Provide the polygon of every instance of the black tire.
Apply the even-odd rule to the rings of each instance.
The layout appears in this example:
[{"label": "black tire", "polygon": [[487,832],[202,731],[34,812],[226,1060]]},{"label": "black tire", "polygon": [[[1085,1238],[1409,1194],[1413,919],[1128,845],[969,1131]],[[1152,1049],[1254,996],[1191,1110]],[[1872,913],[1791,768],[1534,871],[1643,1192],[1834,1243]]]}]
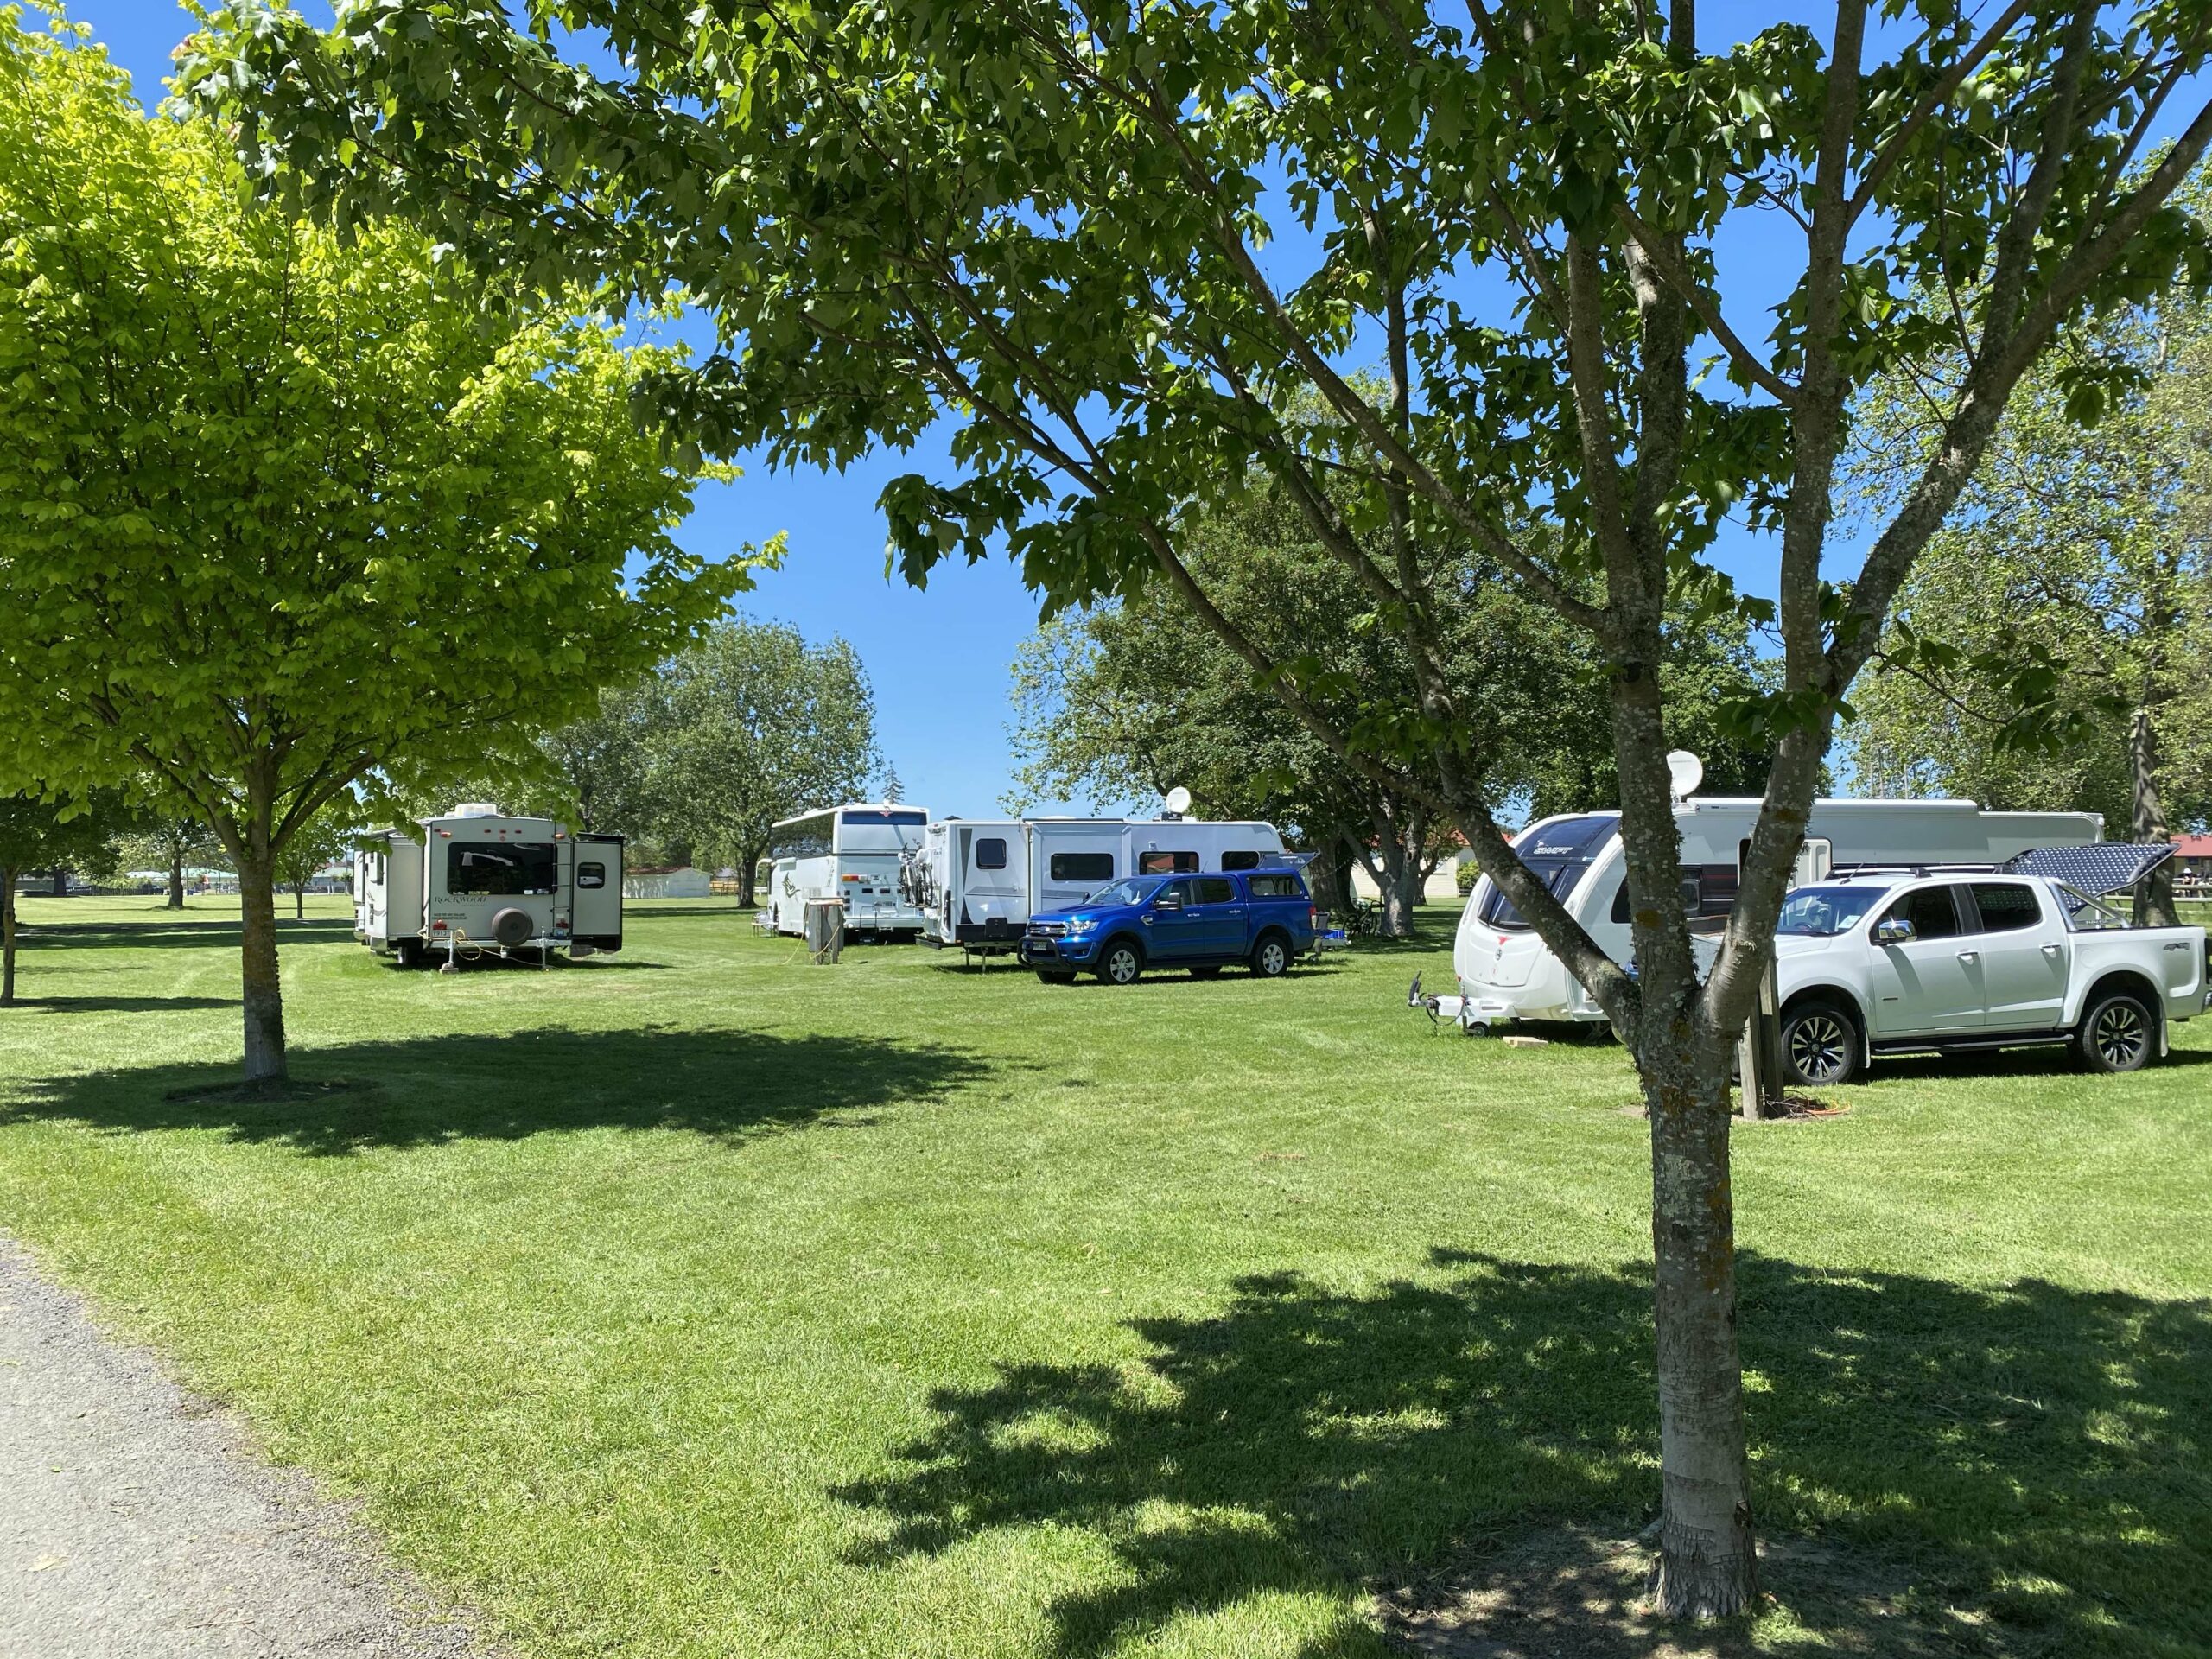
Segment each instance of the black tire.
[{"label": "black tire", "polygon": [[1287,972],[1292,959],[1290,944],[1287,937],[1278,931],[1271,931],[1262,934],[1255,944],[1250,960],[1250,969],[1255,976],[1268,978],[1280,977]]},{"label": "black tire", "polygon": [[1862,1045],[1856,1018],[1848,1009],[1833,1001],[1814,999],[1792,1005],[1782,1014],[1780,1040],[1783,1075],[1788,1083],[1802,1087],[1833,1087],[1848,1082],[1859,1069]]},{"label": "black tire", "polygon": [[404,969],[413,969],[420,966],[423,960],[423,948],[420,939],[406,938],[393,941],[393,952],[398,966]]},{"label": "black tire", "polygon": [[1102,950],[1097,971],[1100,978],[1108,983],[1124,986],[1135,982],[1141,974],[1144,965],[1143,952],[1134,941],[1123,938],[1110,941]]},{"label": "black tire", "polygon": [[2077,1027],[2074,1044],[2076,1058],[2089,1071],[2107,1074],[2131,1072],[2141,1069],[2154,1053],[2158,1027],[2157,1015],[2139,993],[2118,988],[2094,993]]},{"label": "black tire", "polygon": [[1071,971],[1037,969],[1037,977],[1044,983],[1054,985],[1065,985],[1073,983],[1077,976]]},{"label": "black tire", "polygon": [[1220,964],[1205,964],[1192,967],[1189,971],[1194,979],[1211,979],[1218,976],[1222,969]]}]

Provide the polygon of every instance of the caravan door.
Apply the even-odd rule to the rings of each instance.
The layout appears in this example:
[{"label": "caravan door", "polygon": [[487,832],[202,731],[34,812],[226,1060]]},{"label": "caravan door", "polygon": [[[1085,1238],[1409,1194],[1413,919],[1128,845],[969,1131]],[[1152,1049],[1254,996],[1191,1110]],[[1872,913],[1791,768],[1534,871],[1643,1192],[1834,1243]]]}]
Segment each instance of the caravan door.
[{"label": "caravan door", "polygon": [[624,837],[612,835],[578,835],[572,837],[571,944],[599,950],[619,950],[622,944],[622,906]]},{"label": "caravan door", "polygon": [[1033,908],[1038,913],[1064,909],[1084,903],[1090,896],[1127,873],[1117,857],[1123,839],[1118,825],[1038,823],[1029,827],[1030,889],[1034,897]]}]

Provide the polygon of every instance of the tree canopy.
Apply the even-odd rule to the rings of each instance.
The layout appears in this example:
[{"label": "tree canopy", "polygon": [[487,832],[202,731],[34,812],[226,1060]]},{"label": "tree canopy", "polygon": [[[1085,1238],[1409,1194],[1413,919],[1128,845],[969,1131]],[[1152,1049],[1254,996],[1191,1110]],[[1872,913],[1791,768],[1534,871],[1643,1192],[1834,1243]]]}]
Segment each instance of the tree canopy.
[{"label": "tree canopy", "polygon": [[411,228],[389,223],[337,234],[251,203],[224,137],[208,123],[148,119],[97,47],[27,29],[0,13],[0,779],[92,782],[143,773],[210,825],[238,866],[245,908],[247,1073],[266,1078],[284,1070],[270,873],[287,841],[359,778],[447,772],[529,723],[556,722],[591,707],[599,684],[642,671],[709,619],[745,575],[741,561],[714,566],[672,542],[694,481],[638,431],[629,398],[641,372],[679,366],[667,353],[624,351],[605,325],[482,279]]},{"label": "tree canopy", "polygon": [[[1951,522],[1937,533],[1904,588],[1875,673],[1858,693],[1853,757],[1866,785],[1886,792],[1959,794],[2003,810],[2063,804],[2096,811],[2139,840],[2163,839],[2171,825],[2204,825],[2212,809],[2212,307],[2186,287],[2119,311],[2036,368],[2016,396]],[[1956,355],[1945,354],[1882,381],[1861,404],[1853,471],[1864,499],[1878,506],[1898,474],[1897,460],[1929,444],[1925,386],[1958,375]],[[2145,901],[2164,911],[2171,902],[2154,890]]]},{"label": "tree canopy", "polygon": [[[1948,0],[1836,0],[1820,29],[1786,21],[1728,44],[1700,34],[1693,0],[1558,0],[1441,17],[1423,4],[906,0],[746,3],[677,15],[631,0],[533,0],[519,15],[467,0],[346,0],[328,36],[261,0],[237,0],[185,60],[186,83],[232,114],[267,186],[340,221],[396,208],[549,289],[582,278],[647,304],[678,288],[715,320],[722,349],[658,383],[658,408],[706,448],[827,466],[950,421],[950,466],[896,480],[882,497],[898,562],[918,582],[940,560],[1007,550],[1056,605],[1166,583],[1332,753],[1413,792],[1427,786],[1402,758],[1417,740],[1477,860],[1609,1015],[1635,1055],[1651,1122],[1662,1501],[1658,1597],[1671,1611],[1732,1612],[1757,1592],[1736,1338],[1727,1123],[1728,1054],[1773,952],[1773,928],[1835,723],[1921,551],[1964,489],[2014,388],[2063,328],[2208,267],[2204,228],[2169,200],[2212,140],[2199,73],[2212,46],[2195,0],[1967,10]],[[1491,728],[1441,666],[1457,594],[1442,576],[1470,546],[1589,640],[1605,666],[1637,972],[1611,959],[1503,842],[1481,756]],[[1263,475],[1279,483],[1402,639],[1419,691],[1345,728],[1299,674],[1238,629],[1190,566],[1186,530]],[[1717,965],[1701,974],[1688,931],[1666,752],[1665,632],[1681,605],[1771,620],[1779,653],[1771,681],[1730,716],[1774,760]],[[1955,335],[1966,360],[1932,448],[1849,568],[1828,568],[1836,466],[1859,388]],[[1772,605],[1740,606],[1707,558],[1730,515],[1766,532]],[[1787,292],[1756,328],[1723,255],[1736,234],[1786,249]],[[1380,358],[1379,404],[1346,370]]]}]

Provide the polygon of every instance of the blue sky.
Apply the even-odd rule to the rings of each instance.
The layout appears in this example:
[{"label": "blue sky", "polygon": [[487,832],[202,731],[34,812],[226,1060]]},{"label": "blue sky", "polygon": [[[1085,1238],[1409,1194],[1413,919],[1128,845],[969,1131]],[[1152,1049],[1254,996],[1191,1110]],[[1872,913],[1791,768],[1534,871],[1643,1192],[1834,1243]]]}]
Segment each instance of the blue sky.
[{"label": "blue sky", "polygon": [[[976,815],[993,810],[1010,783],[1011,759],[1005,732],[1008,669],[1018,645],[1036,626],[1038,605],[1007,561],[942,568],[923,592],[887,576],[877,495],[886,481],[904,470],[930,470],[936,455],[880,453],[842,474],[772,473],[755,464],[734,485],[704,485],[683,541],[710,556],[785,531],[790,556],[742,601],[748,615],[791,623],[814,640],[840,633],[857,648],[874,683],[882,747],[901,776],[906,798],[938,811]],[[1803,248],[1789,222],[1770,214],[1728,235],[1719,250],[1731,321],[1754,343],[1767,334],[1766,309],[1784,295]],[[171,49],[193,24],[175,0],[73,0],[71,16],[89,24],[149,104],[158,100]],[[1817,23],[1827,5],[1725,0],[1701,8],[1700,33],[1708,46],[1748,35],[1784,16]],[[1762,538],[1736,531],[1716,551],[1717,561],[1746,591],[1771,594],[1772,552]],[[1286,238],[1277,257],[1295,257],[1296,244]],[[1844,566],[1849,550],[1836,546],[1833,562]]]}]

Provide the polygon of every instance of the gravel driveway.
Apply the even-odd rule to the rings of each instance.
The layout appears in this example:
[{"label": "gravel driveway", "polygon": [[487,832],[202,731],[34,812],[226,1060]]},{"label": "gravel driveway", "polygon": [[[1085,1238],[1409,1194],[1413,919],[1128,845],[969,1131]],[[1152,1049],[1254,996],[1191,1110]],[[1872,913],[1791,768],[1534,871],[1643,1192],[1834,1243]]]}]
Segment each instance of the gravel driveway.
[{"label": "gravel driveway", "polygon": [[489,1659],[461,1624],[438,1620],[429,1600],[386,1563],[340,1508],[318,1498],[305,1478],[262,1464],[234,1419],[170,1382],[146,1351],[114,1344],[94,1328],[79,1299],[43,1281],[19,1246],[0,1233],[0,1659]]}]

